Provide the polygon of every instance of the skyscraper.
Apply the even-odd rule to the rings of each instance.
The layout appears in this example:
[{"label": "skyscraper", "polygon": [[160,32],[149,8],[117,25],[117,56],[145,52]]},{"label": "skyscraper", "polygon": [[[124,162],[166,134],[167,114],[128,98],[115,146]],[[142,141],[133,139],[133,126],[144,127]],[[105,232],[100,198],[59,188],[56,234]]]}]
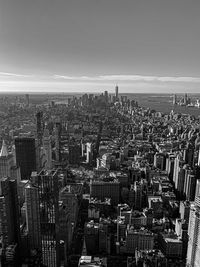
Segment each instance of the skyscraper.
[{"label": "skyscraper", "polygon": [[26,94],[25,97],[26,106],[29,107],[29,102],[30,104],[29,99],[29,94]]},{"label": "skyscraper", "polygon": [[16,180],[10,180],[7,178],[3,178],[1,182],[2,191],[2,195],[0,199],[0,216],[1,220],[0,224],[1,224],[0,230],[1,228],[1,234],[3,237],[4,243],[7,245],[12,243],[17,244],[18,244],[19,247],[21,242],[20,235],[20,223],[18,199],[17,190],[17,184]]},{"label": "skyscraper", "polygon": [[173,181],[175,185],[177,182],[179,172],[180,162],[182,160],[180,156],[181,155],[177,155],[174,161],[174,166],[173,177]]},{"label": "skyscraper", "polygon": [[59,198],[58,179],[56,170],[48,171],[42,170],[38,175],[39,198],[40,208],[40,220],[41,228],[42,250],[42,256],[43,264],[47,266],[56,267],[60,267],[60,259],[59,252],[60,248],[59,231],[59,201],[58,203]]},{"label": "skyscraper", "polygon": [[194,200],[195,196],[196,181],[196,177],[195,176],[192,172],[192,171],[188,170],[190,171],[186,172],[185,179],[184,187],[185,191],[184,192],[186,196],[186,199],[192,201]]},{"label": "skyscraper", "polygon": [[134,186],[135,195],[134,206],[135,209],[141,209],[142,205],[142,194],[143,190],[142,186],[140,182],[135,181]]},{"label": "skyscraper", "polygon": [[[0,154],[0,180],[4,177],[11,177],[11,168],[14,164],[14,159],[13,155],[8,153],[8,150],[5,141],[3,140],[2,146]],[[1,183],[0,185],[0,194],[1,192]]]},{"label": "skyscraper", "polygon": [[196,184],[195,197],[198,197],[200,194],[200,179],[197,179]]},{"label": "skyscraper", "polygon": [[115,90],[115,97],[117,101],[119,97],[118,92],[118,85],[116,85]]},{"label": "skyscraper", "polygon": [[106,104],[107,102],[108,104],[109,98],[108,91],[105,91],[104,94]]},{"label": "skyscraper", "polygon": [[32,185],[30,181],[26,186],[25,189],[25,193],[26,213],[26,222],[28,234],[29,244],[29,249],[39,249],[40,252],[42,247],[41,236],[40,218],[39,201],[39,187]]},{"label": "skyscraper", "polygon": [[42,144],[43,127],[43,122],[42,118],[43,120],[43,115],[42,111],[40,111],[36,113],[36,124],[37,138],[39,146],[43,145]]},{"label": "skyscraper", "polygon": [[186,92],[184,95],[184,97],[183,101],[186,106],[188,103],[188,97]]},{"label": "skyscraper", "polygon": [[58,120],[55,125],[55,147],[56,161],[58,161],[58,163],[61,159],[60,143],[61,139],[61,124]]},{"label": "skyscraper", "polygon": [[188,237],[189,237],[188,241],[187,260],[187,266],[190,267],[199,267],[200,265],[200,196],[199,196],[195,198],[195,203],[193,204],[191,204],[190,213],[189,223],[188,232]]},{"label": "skyscraper", "polygon": [[193,145],[190,143],[189,144],[188,142],[187,147],[184,151],[184,156],[183,160],[192,167],[193,167],[194,161],[194,149],[195,149]]},{"label": "skyscraper", "polygon": [[161,169],[159,170],[164,170],[165,168],[166,162],[166,158],[164,154],[162,153],[155,153],[154,158],[154,165],[155,167]]},{"label": "skyscraper", "polygon": [[200,165],[200,149],[199,147],[198,154],[198,163],[197,163],[199,167]]},{"label": "skyscraper", "polygon": [[18,167],[19,165],[21,172],[21,178],[24,179],[29,179],[32,171],[36,171],[36,154],[35,143],[35,139],[33,138],[21,137],[23,138],[17,138],[15,139],[16,155],[16,162]]},{"label": "skyscraper", "polygon": [[173,105],[176,105],[177,103],[177,97],[175,93],[173,96]]},{"label": "skyscraper", "polygon": [[50,170],[52,167],[52,152],[51,139],[49,134],[49,130],[46,128],[44,129],[43,140],[43,146],[45,154],[45,169]]}]

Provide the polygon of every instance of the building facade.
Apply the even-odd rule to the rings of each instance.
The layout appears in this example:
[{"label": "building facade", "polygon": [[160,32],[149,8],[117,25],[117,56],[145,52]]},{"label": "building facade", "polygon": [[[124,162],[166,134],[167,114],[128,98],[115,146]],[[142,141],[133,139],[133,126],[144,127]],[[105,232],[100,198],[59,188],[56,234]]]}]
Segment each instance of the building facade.
[{"label": "building facade", "polygon": [[48,266],[55,267],[60,267],[60,251],[59,228],[59,194],[58,183],[57,170],[48,171],[42,170],[38,175],[39,198],[40,214],[41,239],[42,241],[42,258],[43,264]]},{"label": "building facade", "polygon": [[39,192],[38,187],[37,187],[33,185],[29,182],[25,187],[25,193],[26,213],[26,224],[28,233],[29,245],[29,249],[39,249],[40,252],[42,248],[41,236],[40,217],[39,197]]},{"label": "building facade", "polygon": [[35,139],[33,138],[21,137],[23,138],[17,138],[15,139],[16,155],[16,165],[20,167],[21,175],[21,179],[29,179],[31,175],[32,171],[36,171],[36,154]]},{"label": "building facade", "polygon": [[194,204],[191,204],[190,210],[190,214],[188,232],[189,241],[188,239],[187,261],[187,266],[190,267],[196,267],[200,266],[200,197],[196,197],[195,202]]}]

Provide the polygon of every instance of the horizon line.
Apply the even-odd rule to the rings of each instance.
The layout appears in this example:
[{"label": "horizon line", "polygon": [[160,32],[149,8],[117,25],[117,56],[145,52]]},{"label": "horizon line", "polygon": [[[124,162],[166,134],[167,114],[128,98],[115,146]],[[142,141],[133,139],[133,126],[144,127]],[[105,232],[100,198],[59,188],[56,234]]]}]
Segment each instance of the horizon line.
[{"label": "horizon line", "polygon": [[[78,94],[89,94],[100,95],[104,93],[106,91],[111,95],[115,95],[115,92],[110,93],[106,90],[100,92],[90,91],[84,91],[80,92],[76,91],[72,92],[61,91],[55,92],[57,91],[47,91],[43,92],[35,91],[16,91],[8,90],[6,91],[0,91],[0,94],[37,94],[65,94],[69,95]],[[191,95],[200,95],[200,91],[199,93],[187,92],[177,92],[172,93],[160,92],[139,92],[141,93],[135,92],[126,92],[120,93],[121,92],[117,93],[120,95],[127,94],[134,94],[138,95],[143,94],[152,95],[150,94],[159,95],[175,95],[173,94],[180,95],[184,94]]]}]

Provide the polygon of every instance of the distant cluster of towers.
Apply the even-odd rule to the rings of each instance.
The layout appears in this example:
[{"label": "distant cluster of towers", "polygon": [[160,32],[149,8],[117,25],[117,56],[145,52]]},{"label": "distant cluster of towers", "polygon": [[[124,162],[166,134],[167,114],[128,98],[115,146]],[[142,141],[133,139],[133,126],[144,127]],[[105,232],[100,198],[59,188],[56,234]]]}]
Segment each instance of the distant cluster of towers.
[{"label": "distant cluster of towers", "polygon": [[186,92],[184,95],[185,96],[181,98],[179,102],[178,103],[177,96],[175,93],[173,96],[173,105],[177,105],[178,104],[183,105],[187,105],[191,103],[191,101],[187,94]]}]

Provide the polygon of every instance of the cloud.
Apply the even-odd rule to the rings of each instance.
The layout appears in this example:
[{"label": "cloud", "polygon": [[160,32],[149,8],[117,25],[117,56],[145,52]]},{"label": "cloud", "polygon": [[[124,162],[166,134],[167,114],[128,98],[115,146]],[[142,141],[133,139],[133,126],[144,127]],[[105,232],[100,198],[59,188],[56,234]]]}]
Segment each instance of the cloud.
[{"label": "cloud", "polygon": [[4,72],[0,72],[0,76],[7,77],[25,77],[23,78],[29,77],[33,77],[33,75],[27,75],[12,73]]},{"label": "cloud", "polygon": [[58,75],[53,75],[53,78],[56,79],[72,80],[77,81],[97,81],[104,80],[100,78],[102,76],[95,77],[97,76],[92,77],[88,76],[74,76]]},{"label": "cloud", "polygon": [[192,77],[188,76],[184,77],[166,76],[153,76],[133,75],[110,75],[90,76],[74,76],[58,75],[57,74],[53,75],[54,80],[55,79],[61,79],[75,81],[114,81],[112,82],[121,81],[134,81],[153,82],[185,82],[200,83],[200,77]]},{"label": "cloud", "polygon": [[143,82],[148,83],[152,82],[157,83],[155,82],[160,82],[167,83],[165,82],[180,83],[200,83],[200,77],[182,76],[156,76],[134,75],[124,75],[118,74],[114,75],[110,75],[88,76],[77,76],[61,75],[57,74],[49,76],[45,76],[29,75],[14,73],[4,72],[0,72],[0,78],[5,78],[5,81],[9,79],[10,78],[34,78],[35,81],[41,80],[45,79],[43,80],[49,81],[53,79],[54,80],[62,82],[62,81],[69,82],[67,81],[74,82],[114,82],[114,83],[122,81],[125,82]]}]

